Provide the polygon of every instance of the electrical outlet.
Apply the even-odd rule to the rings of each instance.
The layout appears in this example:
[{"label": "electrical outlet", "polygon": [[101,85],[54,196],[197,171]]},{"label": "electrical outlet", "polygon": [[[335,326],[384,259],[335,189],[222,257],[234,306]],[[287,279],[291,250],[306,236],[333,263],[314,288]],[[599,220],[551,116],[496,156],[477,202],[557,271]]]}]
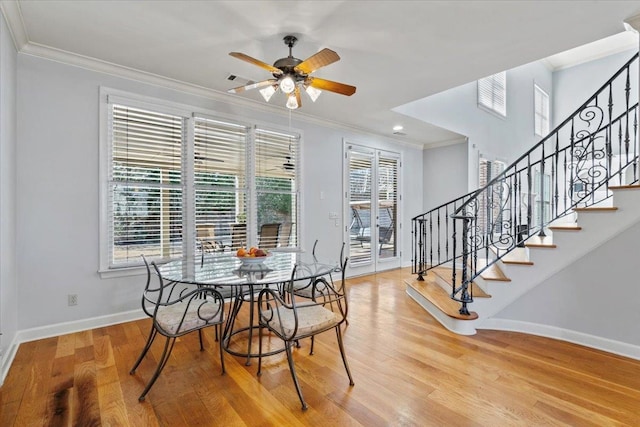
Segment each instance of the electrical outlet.
[{"label": "electrical outlet", "polygon": [[77,294],[69,294],[68,297],[68,306],[74,306],[78,304],[78,298]]}]

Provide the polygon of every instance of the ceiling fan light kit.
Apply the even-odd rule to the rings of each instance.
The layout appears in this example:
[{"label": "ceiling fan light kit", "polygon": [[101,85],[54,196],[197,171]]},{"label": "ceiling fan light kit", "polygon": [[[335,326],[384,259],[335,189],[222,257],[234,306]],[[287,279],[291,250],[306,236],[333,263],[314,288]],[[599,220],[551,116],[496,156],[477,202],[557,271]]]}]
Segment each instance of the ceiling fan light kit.
[{"label": "ceiling fan light kit", "polygon": [[267,103],[278,90],[286,95],[286,107],[290,109],[296,109],[302,106],[300,93],[303,89],[314,103],[323,90],[349,96],[356,92],[356,87],[328,80],[310,76],[315,70],[335,62],[340,59],[336,52],[326,48],[304,60],[293,57],[292,50],[298,40],[295,36],[286,35],[283,42],[289,47],[289,56],[276,61],[271,65],[239,52],[230,52],[231,56],[258,66],[272,73],[274,78],[230,89],[229,93],[238,93],[257,88]]}]

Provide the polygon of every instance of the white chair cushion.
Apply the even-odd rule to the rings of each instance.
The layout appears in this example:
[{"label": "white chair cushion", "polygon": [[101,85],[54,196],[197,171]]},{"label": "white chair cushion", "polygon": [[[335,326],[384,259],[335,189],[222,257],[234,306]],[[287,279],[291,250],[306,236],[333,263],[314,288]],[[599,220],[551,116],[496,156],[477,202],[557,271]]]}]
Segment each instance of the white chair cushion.
[{"label": "white chair cushion", "polygon": [[[220,323],[223,315],[220,304],[209,299],[205,300],[194,299],[187,308],[188,301],[181,301],[172,305],[159,307],[156,317],[156,322],[163,330],[172,335],[181,334],[197,329],[208,324]],[[184,321],[181,320],[184,315]]]},{"label": "white chair cushion", "polygon": [[[298,316],[298,327],[296,335],[301,336],[306,335],[335,326],[340,322],[341,316],[319,305],[300,304],[297,308]],[[294,332],[295,324],[295,320],[293,310],[281,306],[278,311],[274,311],[274,318],[269,322],[269,326],[280,333],[284,336],[291,337]]]}]

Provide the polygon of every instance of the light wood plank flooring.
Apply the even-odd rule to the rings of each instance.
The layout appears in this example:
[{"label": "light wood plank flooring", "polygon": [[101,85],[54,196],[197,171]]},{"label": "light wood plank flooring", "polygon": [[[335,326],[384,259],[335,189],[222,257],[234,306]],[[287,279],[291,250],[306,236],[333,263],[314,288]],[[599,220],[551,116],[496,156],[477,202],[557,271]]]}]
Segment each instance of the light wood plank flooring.
[{"label": "light wood plank flooring", "polygon": [[321,426],[594,426],[639,425],[640,401],[640,362],[555,340],[509,332],[481,331],[475,336],[458,336],[447,331],[406,295],[403,279],[411,277],[405,269],[350,280],[349,324],[344,331],[346,350],[356,385],[350,388],[337,348],[335,334],[329,332],[318,337],[314,356],[308,356],[309,339],[294,353],[300,381],[310,409],[302,412],[283,354],[266,359],[262,377],[256,377],[257,361],[246,367],[243,359],[226,354],[227,375],[222,376],[212,328],[206,332],[205,351],[200,353],[196,333],[178,341],[168,365],[143,404],[136,399],[150,376],[161,351],[161,342],[156,342],[151,353],[132,377],[128,372],[144,342],[151,322],[147,319],[22,344],[0,393],[0,426],[273,426],[298,425]]}]

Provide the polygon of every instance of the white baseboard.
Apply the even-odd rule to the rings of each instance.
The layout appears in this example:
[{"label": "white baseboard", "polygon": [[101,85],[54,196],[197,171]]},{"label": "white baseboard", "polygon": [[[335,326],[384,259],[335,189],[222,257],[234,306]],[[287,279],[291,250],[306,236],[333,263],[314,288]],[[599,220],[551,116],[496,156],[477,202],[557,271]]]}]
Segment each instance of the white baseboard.
[{"label": "white baseboard", "polygon": [[640,346],[635,345],[587,334],[581,332],[559,328],[558,327],[515,320],[490,318],[483,321],[476,325],[476,329],[485,329],[509,331],[526,333],[556,339],[573,343],[634,359],[640,360]]},{"label": "white baseboard", "polygon": [[130,311],[124,312],[74,321],[61,323],[23,330],[17,332],[3,359],[0,368],[0,385],[2,385],[14,359],[20,344],[26,342],[67,334],[107,326],[141,319],[147,317],[141,309],[138,309]]},{"label": "white baseboard", "polygon": [[19,345],[17,341],[17,336],[13,336],[15,337],[7,349],[6,353],[3,355],[2,362],[0,368],[0,386],[3,384],[6,377],[17,352]]}]

